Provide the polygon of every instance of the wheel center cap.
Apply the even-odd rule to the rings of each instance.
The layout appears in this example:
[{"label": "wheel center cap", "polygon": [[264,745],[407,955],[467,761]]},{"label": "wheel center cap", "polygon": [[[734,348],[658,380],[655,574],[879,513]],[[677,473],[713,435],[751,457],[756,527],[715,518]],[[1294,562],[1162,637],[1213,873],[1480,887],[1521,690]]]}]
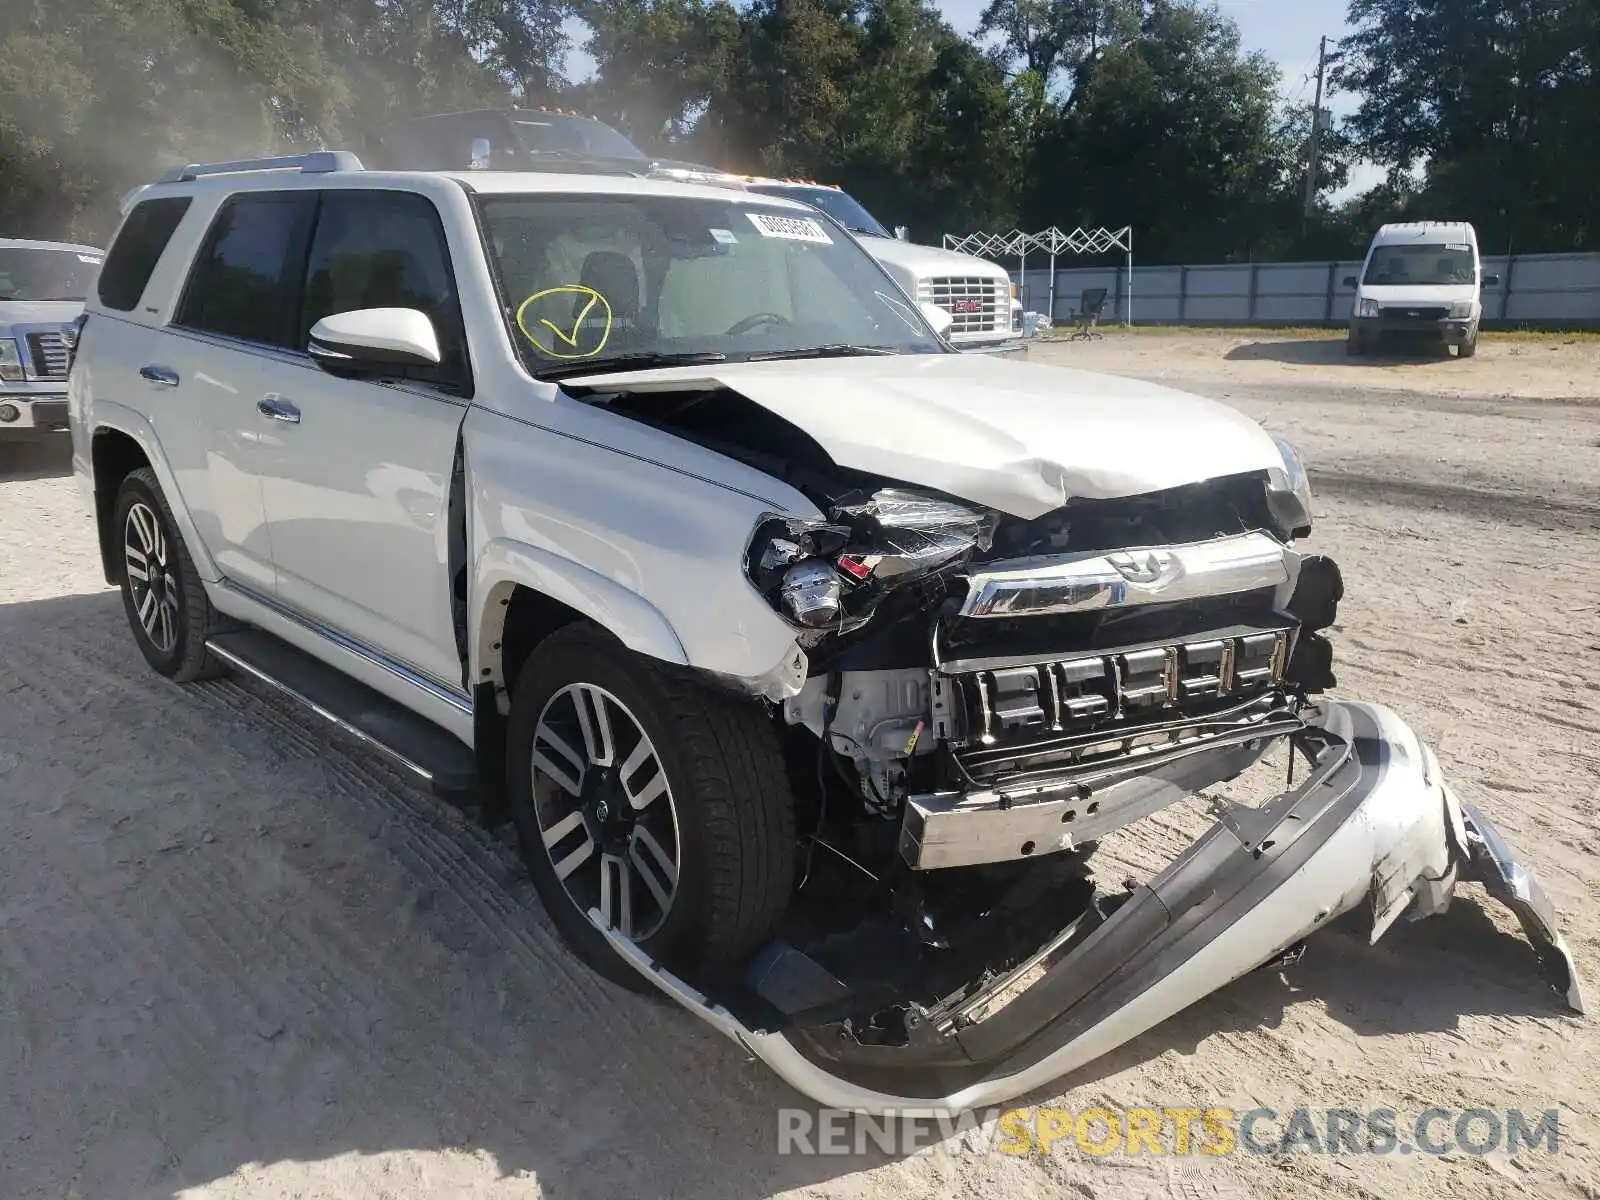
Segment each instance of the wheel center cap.
[{"label": "wheel center cap", "polygon": [[596,815],[601,822],[610,820],[610,812],[609,805],[603,800],[598,803],[596,811]]}]

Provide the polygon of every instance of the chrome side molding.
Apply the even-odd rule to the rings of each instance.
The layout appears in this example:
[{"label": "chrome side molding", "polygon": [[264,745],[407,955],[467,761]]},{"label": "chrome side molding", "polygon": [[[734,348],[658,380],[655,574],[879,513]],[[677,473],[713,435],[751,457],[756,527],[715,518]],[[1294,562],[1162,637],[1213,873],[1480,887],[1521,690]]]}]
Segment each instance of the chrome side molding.
[{"label": "chrome side molding", "polygon": [[970,589],[959,614],[963,617],[984,618],[1077,613],[1234,594],[1282,586],[1290,580],[1289,549],[1266,533],[1252,532],[1196,543],[1008,561],[990,564],[969,576]]}]

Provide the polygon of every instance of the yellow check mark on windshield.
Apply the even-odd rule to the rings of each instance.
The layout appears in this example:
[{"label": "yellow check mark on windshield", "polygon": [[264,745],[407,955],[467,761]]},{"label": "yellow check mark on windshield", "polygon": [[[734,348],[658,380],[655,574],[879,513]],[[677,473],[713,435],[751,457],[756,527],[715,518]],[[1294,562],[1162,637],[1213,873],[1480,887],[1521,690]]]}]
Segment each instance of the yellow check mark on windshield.
[{"label": "yellow check mark on windshield", "polygon": [[[610,304],[601,292],[583,285],[559,285],[531,295],[518,306],[515,316],[516,326],[541,355],[561,360],[592,358],[599,354],[609,341],[613,316]],[[570,306],[573,297],[581,298],[584,302],[568,333],[560,324],[540,316],[537,329],[530,322],[538,310],[554,311],[561,307],[553,300],[559,296]],[[550,338],[545,338],[545,330],[549,330]]]},{"label": "yellow check mark on windshield", "polygon": [[591,296],[588,302],[582,309],[574,320],[570,334],[563,332],[561,328],[546,318],[541,318],[541,324],[549,328],[554,335],[570,346],[577,347],[578,337],[584,322],[599,300],[599,296]]}]

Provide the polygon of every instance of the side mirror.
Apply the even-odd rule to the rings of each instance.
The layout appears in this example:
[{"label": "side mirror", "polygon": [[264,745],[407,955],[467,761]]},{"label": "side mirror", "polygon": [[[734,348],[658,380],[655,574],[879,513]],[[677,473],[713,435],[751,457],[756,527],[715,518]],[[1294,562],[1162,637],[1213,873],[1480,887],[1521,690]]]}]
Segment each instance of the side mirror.
[{"label": "side mirror", "polygon": [[469,155],[469,169],[479,170],[488,168],[492,154],[492,143],[487,137],[476,137],[471,140]]},{"label": "side mirror", "polygon": [[904,241],[909,241],[909,232],[908,227],[902,225],[894,227],[894,235],[897,240]]},{"label": "side mirror", "polygon": [[308,352],[322,368],[335,375],[394,375],[399,368],[435,366],[441,362],[441,355],[436,332],[430,319],[419,310],[400,308],[374,308],[332,314],[318,321],[311,329]]},{"label": "side mirror", "polygon": [[943,308],[928,302],[920,302],[918,307],[924,319],[938,336],[943,337],[950,329],[955,321],[952,314]]},{"label": "side mirror", "polygon": [[1501,282],[1501,277],[1496,274],[1484,275],[1482,286],[1487,287],[1498,286]]},{"label": "side mirror", "polygon": [[1358,281],[1356,276],[1346,276],[1343,281],[1343,286],[1350,288],[1354,288],[1358,286]]}]

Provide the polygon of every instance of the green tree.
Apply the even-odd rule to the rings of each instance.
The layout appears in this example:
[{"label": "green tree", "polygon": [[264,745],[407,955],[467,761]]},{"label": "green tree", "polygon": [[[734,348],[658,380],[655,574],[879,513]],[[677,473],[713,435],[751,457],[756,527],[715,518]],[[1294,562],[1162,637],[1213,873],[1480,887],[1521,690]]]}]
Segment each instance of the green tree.
[{"label": "green tree", "polygon": [[1143,262],[1197,262],[1264,255],[1297,207],[1296,193],[1303,180],[1277,99],[1278,71],[1264,56],[1242,54],[1237,26],[1210,5],[1189,0],[1145,0],[1137,30],[1102,48],[1068,101],[1061,103],[1030,156],[1023,204],[1026,226],[1134,225]]},{"label": "green tree", "polygon": [[683,141],[711,102],[726,86],[730,58],[740,35],[740,16],[728,0],[590,0],[579,11],[591,30],[585,48],[597,63],[594,78],[570,92],[584,109],[618,127],[641,144],[661,152]]},{"label": "green tree", "polygon": [[1137,29],[1140,0],[991,0],[981,16],[978,31],[979,37],[998,36],[1007,62],[1018,63],[1050,86],[1059,70],[1070,74],[1075,91],[1086,68],[1092,65],[1103,46],[1127,39]]},{"label": "green tree", "polygon": [[1526,250],[1594,249],[1600,243],[1595,214],[1600,205],[1600,169],[1593,152],[1600,126],[1600,4],[1580,0],[1353,0],[1349,15],[1356,32],[1344,43],[1346,61],[1337,69],[1336,82],[1364,98],[1349,127],[1362,153],[1400,173],[1421,169],[1425,177],[1413,209],[1437,218],[1471,219],[1489,246],[1511,243]]}]

